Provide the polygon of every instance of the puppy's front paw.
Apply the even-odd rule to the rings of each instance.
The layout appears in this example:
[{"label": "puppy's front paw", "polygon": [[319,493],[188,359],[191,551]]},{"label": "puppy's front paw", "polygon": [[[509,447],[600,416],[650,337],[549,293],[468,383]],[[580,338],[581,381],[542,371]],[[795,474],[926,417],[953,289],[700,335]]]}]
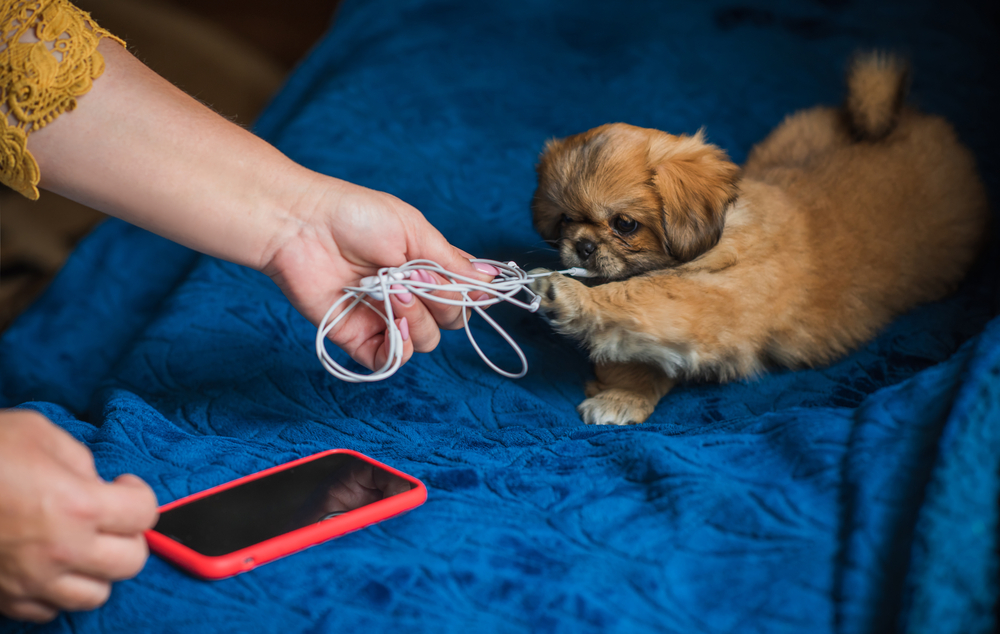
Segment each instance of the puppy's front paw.
[{"label": "puppy's front paw", "polygon": [[[635,392],[617,388],[601,390],[578,405],[577,410],[586,424],[607,425],[624,425],[642,423],[649,417],[655,408],[655,404]],[[587,389],[589,395],[593,390]]]},{"label": "puppy's front paw", "polygon": [[[544,316],[557,331],[572,336],[581,336],[586,330],[584,310],[589,289],[578,281],[558,273],[536,278],[531,285],[531,289],[540,296],[540,308]],[[549,272],[545,269],[534,269],[532,274]]]}]

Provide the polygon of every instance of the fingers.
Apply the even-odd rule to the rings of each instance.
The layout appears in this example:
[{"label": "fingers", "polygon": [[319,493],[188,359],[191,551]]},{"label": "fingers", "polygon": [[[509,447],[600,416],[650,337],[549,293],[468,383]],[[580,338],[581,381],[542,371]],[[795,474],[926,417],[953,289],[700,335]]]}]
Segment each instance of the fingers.
[{"label": "fingers", "polygon": [[[464,323],[463,311],[468,309],[458,306],[428,300],[423,303],[437,328],[456,329],[463,327]],[[490,281],[500,273],[496,268],[484,263],[478,263],[474,265],[464,258],[459,258],[460,264],[449,268],[443,266],[446,270],[486,282]],[[450,280],[446,279],[431,271],[422,270],[411,273],[411,278],[428,284],[443,285],[450,284]],[[436,297],[457,301],[462,299],[462,294],[439,291],[431,292]],[[475,293],[470,293],[470,299],[476,302],[489,296],[485,293]]]},{"label": "fingers", "polygon": [[[429,352],[435,349],[440,341],[440,328],[457,329],[463,326],[463,307],[444,304],[430,300],[426,301],[397,285],[390,297],[394,317],[403,337],[402,363],[407,362],[414,352]],[[392,341],[387,337],[385,321],[376,311],[359,305],[328,334],[328,338],[356,361],[370,370],[376,370],[384,366],[391,350]],[[492,280],[498,273],[497,269],[482,263],[472,264],[465,253],[453,247],[439,236],[440,246],[426,251],[438,251],[447,254],[442,265],[447,269],[465,276],[486,281]],[[428,271],[413,271],[411,279],[431,285],[445,284],[449,281]],[[457,300],[462,297],[459,293],[433,292],[436,296]],[[474,300],[482,299],[474,296]]]},{"label": "fingers", "polygon": [[57,578],[49,585],[41,598],[47,603],[64,609],[73,611],[94,609],[104,604],[110,596],[111,586],[110,582],[75,573],[67,573]]},{"label": "fingers", "polygon": [[142,570],[148,558],[148,546],[142,533],[129,537],[104,533],[96,536],[87,551],[80,554],[73,567],[74,572],[91,577],[104,580],[115,581],[133,578]]},{"label": "fingers", "polygon": [[[60,609],[80,610],[96,608],[109,598],[110,582],[134,576],[142,567],[149,553],[142,533],[156,523],[158,505],[151,489],[135,476],[123,475],[110,484],[97,475],[90,450],[52,423],[36,415],[27,418],[5,415],[0,428],[0,466],[10,467],[0,473],[5,521],[0,521],[0,612],[16,618],[40,622],[52,620]],[[32,486],[14,486],[21,482]]]},{"label": "fingers", "polygon": [[[392,294],[391,299],[394,316],[404,342],[403,363],[409,360],[413,352],[429,352],[435,349],[440,341],[440,328],[457,329],[464,325],[463,307],[450,305],[428,300],[424,301],[407,291]],[[370,310],[357,309],[348,316],[330,336],[331,340],[345,351],[355,360],[371,370],[383,367],[391,350],[391,342],[385,333],[385,322]],[[457,272],[466,276],[486,280],[492,280],[499,272],[493,267],[482,263],[474,265],[462,256],[452,262],[460,262]],[[428,270],[417,270],[412,273],[411,279],[428,284],[444,284],[449,282]],[[460,293],[433,292],[435,296],[458,300],[462,297]],[[404,290],[397,285],[394,290]],[[472,300],[482,299],[473,295]]]},{"label": "fingers", "polygon": [[[440,341],[441,336],[435,317],[432,313],[431,308],[411,293],[407,292],[399,294],[392,295],[392,300],[394,314],[401,319],[406,319],[406,329],[404,341],[408,339],[412,341],[412,347],[414,351],[424,353],[434,350]],[[427,273],[422,270],[415,273]]]},{"label": "fingers", "polygon": [[77,611],[94,609],[104,604],[110,596],[111,588],[110,582],[84,575],[71,572],[62,574],[48,582],[39,590],[31,593],[31,597],[11,598],[0,602],[0,612],[14,619],[37,622],[49,622],[57,616],[59,610]]},{"label": "fingers", "polygon": [[[494,267],[484,263],[472,263],[463,258],[457,258],[451,266],[445,266],[447,270],[454,272],[486,282],[492,281],[500,272]],[[463,311],[470,310],[462,307],[445,304],[434,303],[431,309],[438,325],[442,328],[452,330],[463,327],[465,322]],[[489,296],[485,293],[471,293],[469,298],[475,301],[481,301]],[[442,296],[457,299],[462,297],[458,294],[440,293]]]},{"label": "fingers", "polygon": [[[348,348],[344,348],[355,360],[372,370],[380,369],[385,365],[392,351],[392,344],[386,332],[380,332],[372,336],[352,351]],[[405,318],[400,318],[396,323],[401,335],[406,334],[408,338],[403,341],[401,365],[406,363],[412,356],[414,350],[412,343],[409,339],[409,329],[408,324],[404,323]]]},{"label": "fingers", "polygon": [[[500,273],[495,268],[484,263],[473,264],[471,255],[453,246],[437,230],[425,231],[418,242],[412,243],[406,255],[411,259],[427,259],[437,263],[445,270],[486,282],[490,281]],[[432,302],[427,302],[428,308],[440,328],[451,329],[461,328],[464,322],[463,315],[465,308]],[[447,283],[435,274],[429,273],[431,280],[421,280],[436,283]],[[434,294],[453,299],[460,299],[460,294],[442,293]],[[472,297],[473,301],[480,298]]]},{"label": "fingers", "polygon": [[[381,315],[365,306],[358,306],[338,324],[336,328],[328,333],[328,339],[345,352],[354,360],[372,371],[382,368],[389,356],[391,349],[391,342],[386,335],[386,323]],[[413,349],[410,333],[409,320],[403,316],[395,318],[395,323],[403,338],[402,355],[404,364],[412,355]]]},{"label": "fingers", "polygon": [[[96,482],[81,492],[81,496],[90,496],[91,502],[84,505],[92,508],[90,527],[78,527],[75,541],[66,536],[60,539],[63,554],[59,556],[67,573],[105,582],[134,577],[143,567],[148,557],[148,548],[143,533],[154,526],[158,517],[156,498],[149,486],[133,474],[123,474],[112,483]],[[94,588],[83,581],[66,582],[69,588]],[[69,607],[46,594],[43,598],[53,599],[54,605]],[[95,596],[92,592],[86,596]]]},{"label": "fingers", "polygon": [[154,526],[158,517],[158,509],[155,495],[150,487],[140,479],[130,474],[120,476],[112,483],[97,482],[93,491],[96,499],[97,509],[97,527],[100,531],[122,535],[132,535],[143,532]]},{"label": "fingers", "polygon": [[[22,580],[22,590],[17,592],[21,596],[0,607],[0,611],[15,618],[40,622],[48,621],[55,617],[58,610],[90,610],[104,604],[110,595],[111,582],[131,578],[141,571],[148,557],[148,547],[142,533],[126,536],[95,531],[87,535],[79,535],[86,528],[78,528],[73,537],[63,536],[52,549],[52,555],[47,564],[45,559],[36,563],[35,572],[28,575]],[[143,490],[129,482],[139,480],[131,476],[124,479],[126,488]],[[36,573],[42,576],[32,578]]]},{"label": "fingers", "polygon": [[[435,346],[440,338],[439,328],[454,329],[462,326],[462,313],[465,309],[460,306],[456,306],[428,300],[421,302],[433,324],[434,330],[436,335]],[[411,273],[411,279],[430,284],[448,284],[449,280],[442,278],[436,274],[425,270],[419,270]],[[434,291],[431,295],[457,301],[462,299],[461,294],[438,291]],[[468,270],[454,272],[469,276]],[[465,260],[466,265],[470,264]]]},{"label": "fingers", "polygon": [[44,623],[51,621],[57,616],[58,611],[52,607],[33,599],[19,599],[8,601],[0,601],[0,613],[16,620]]}]

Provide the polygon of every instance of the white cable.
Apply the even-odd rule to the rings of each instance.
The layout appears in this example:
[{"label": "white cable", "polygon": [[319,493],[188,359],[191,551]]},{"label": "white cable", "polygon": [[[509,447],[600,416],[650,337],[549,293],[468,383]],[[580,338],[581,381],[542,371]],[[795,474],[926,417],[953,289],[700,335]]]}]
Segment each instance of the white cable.
[{"label": "white cable", "polygon": [[[520,378],[526,374],[528,366],[524,353],[512,338],[482,308],[505,301],[534,313],[538,309],[541,298],[528,287],[533,280],[554,273],[528,274],[512,261],[507,263],[486,259],[472,259],[473,263],[486,263],[498,269],[499,275],[489,282],[484,282],[446,270],[435,262],[428,260],[413,260],[399,267],[384,267],[374,275],[362,279],[358,286],[345,287],[343,296],[330,307],[319,326],[316,337],[316,353],[324,368],[335,377],[348,382],[371,382],[386,379],[396,372],[402,364],[403,354],[402,336],[395,322],[390,296],[408,292],[425,300],[474,309],[511,346],[521,361],[522,369],[517,373],[508,372],[498,367],[486,357],[473,337],[468,320],[468,311],[463,310],[464,325],[468,338],[483,361],[499,374],[511,378]],[[326,336],[359,304],[365,305],[382,318],[385,323],[389,346],[388,358],[382,367],[367,375],[352,372],[339,364],[327,353]],[[449,281],[441,284],[422,282],[413,277],[412,273],[419,270],[433,272]],[[588,276],[585,269],[576,267],[557,272],[575,276]],[[462,299],[445,298],[432,294],[436,292],[458,293]],[[489,297],[476,301],[471,300],[470,293],[486,293]],[[528,304],[514,296],[523,291],[530,296]],[[381,309],[369,301],[381,302]],[[346,309],[337,310],[346,304]]]}]

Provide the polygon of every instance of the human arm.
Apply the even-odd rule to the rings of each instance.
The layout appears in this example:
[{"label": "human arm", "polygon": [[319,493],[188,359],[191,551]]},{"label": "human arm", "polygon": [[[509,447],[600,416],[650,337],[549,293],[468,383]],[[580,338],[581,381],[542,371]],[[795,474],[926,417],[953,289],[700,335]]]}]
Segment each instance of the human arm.
[{"label": "human arm", "polygon": [[[105,72],[79,100],[78,107],[29,137],[27,145],[39,164],[42,187],[148,229],[197,250],[265,272],[277,283],[295,307],[316,325],[344,287],[382,267],[398,265],[415,258],[433,259],[448,269],[488,280],[492,275],[478,272],[468,261],[469,255],[448,244],[418,211],[394,197],[313,172],[293,162],[263,140],[212,112],[149,70],[114,41],[102,40],[97,49],[105,59]],[[426,305],[414,297],[408,304],[393,296],[396,320],[406,319],[410,338],[404,344],[404,360],[416,351],[431,351],[440,339],[439,329],[461,326],[461,308],[433,303]],[[363,365],[372,368],[383,365],[388,351],[384,322],[369,311],[355,311],[330,338]]]}]

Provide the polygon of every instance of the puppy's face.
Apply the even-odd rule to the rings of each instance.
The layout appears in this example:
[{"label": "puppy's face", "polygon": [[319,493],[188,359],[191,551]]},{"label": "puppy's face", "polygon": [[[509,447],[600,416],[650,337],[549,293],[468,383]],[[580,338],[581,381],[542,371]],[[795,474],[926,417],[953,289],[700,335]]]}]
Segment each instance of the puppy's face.
[{"label": "puppy's face", "polygon": [[557,244],[564,265],[582,267],[598,278],[616,280],[690,261],[714,246],[722,233],[726,209],[737,196],[739,171],[722,150],[705,142],[700,132],[694,136],[675,136],[656,130],[615,123],[547,144],[537,168],[539,183],[532,202],[534,225],[543,238]]}]

